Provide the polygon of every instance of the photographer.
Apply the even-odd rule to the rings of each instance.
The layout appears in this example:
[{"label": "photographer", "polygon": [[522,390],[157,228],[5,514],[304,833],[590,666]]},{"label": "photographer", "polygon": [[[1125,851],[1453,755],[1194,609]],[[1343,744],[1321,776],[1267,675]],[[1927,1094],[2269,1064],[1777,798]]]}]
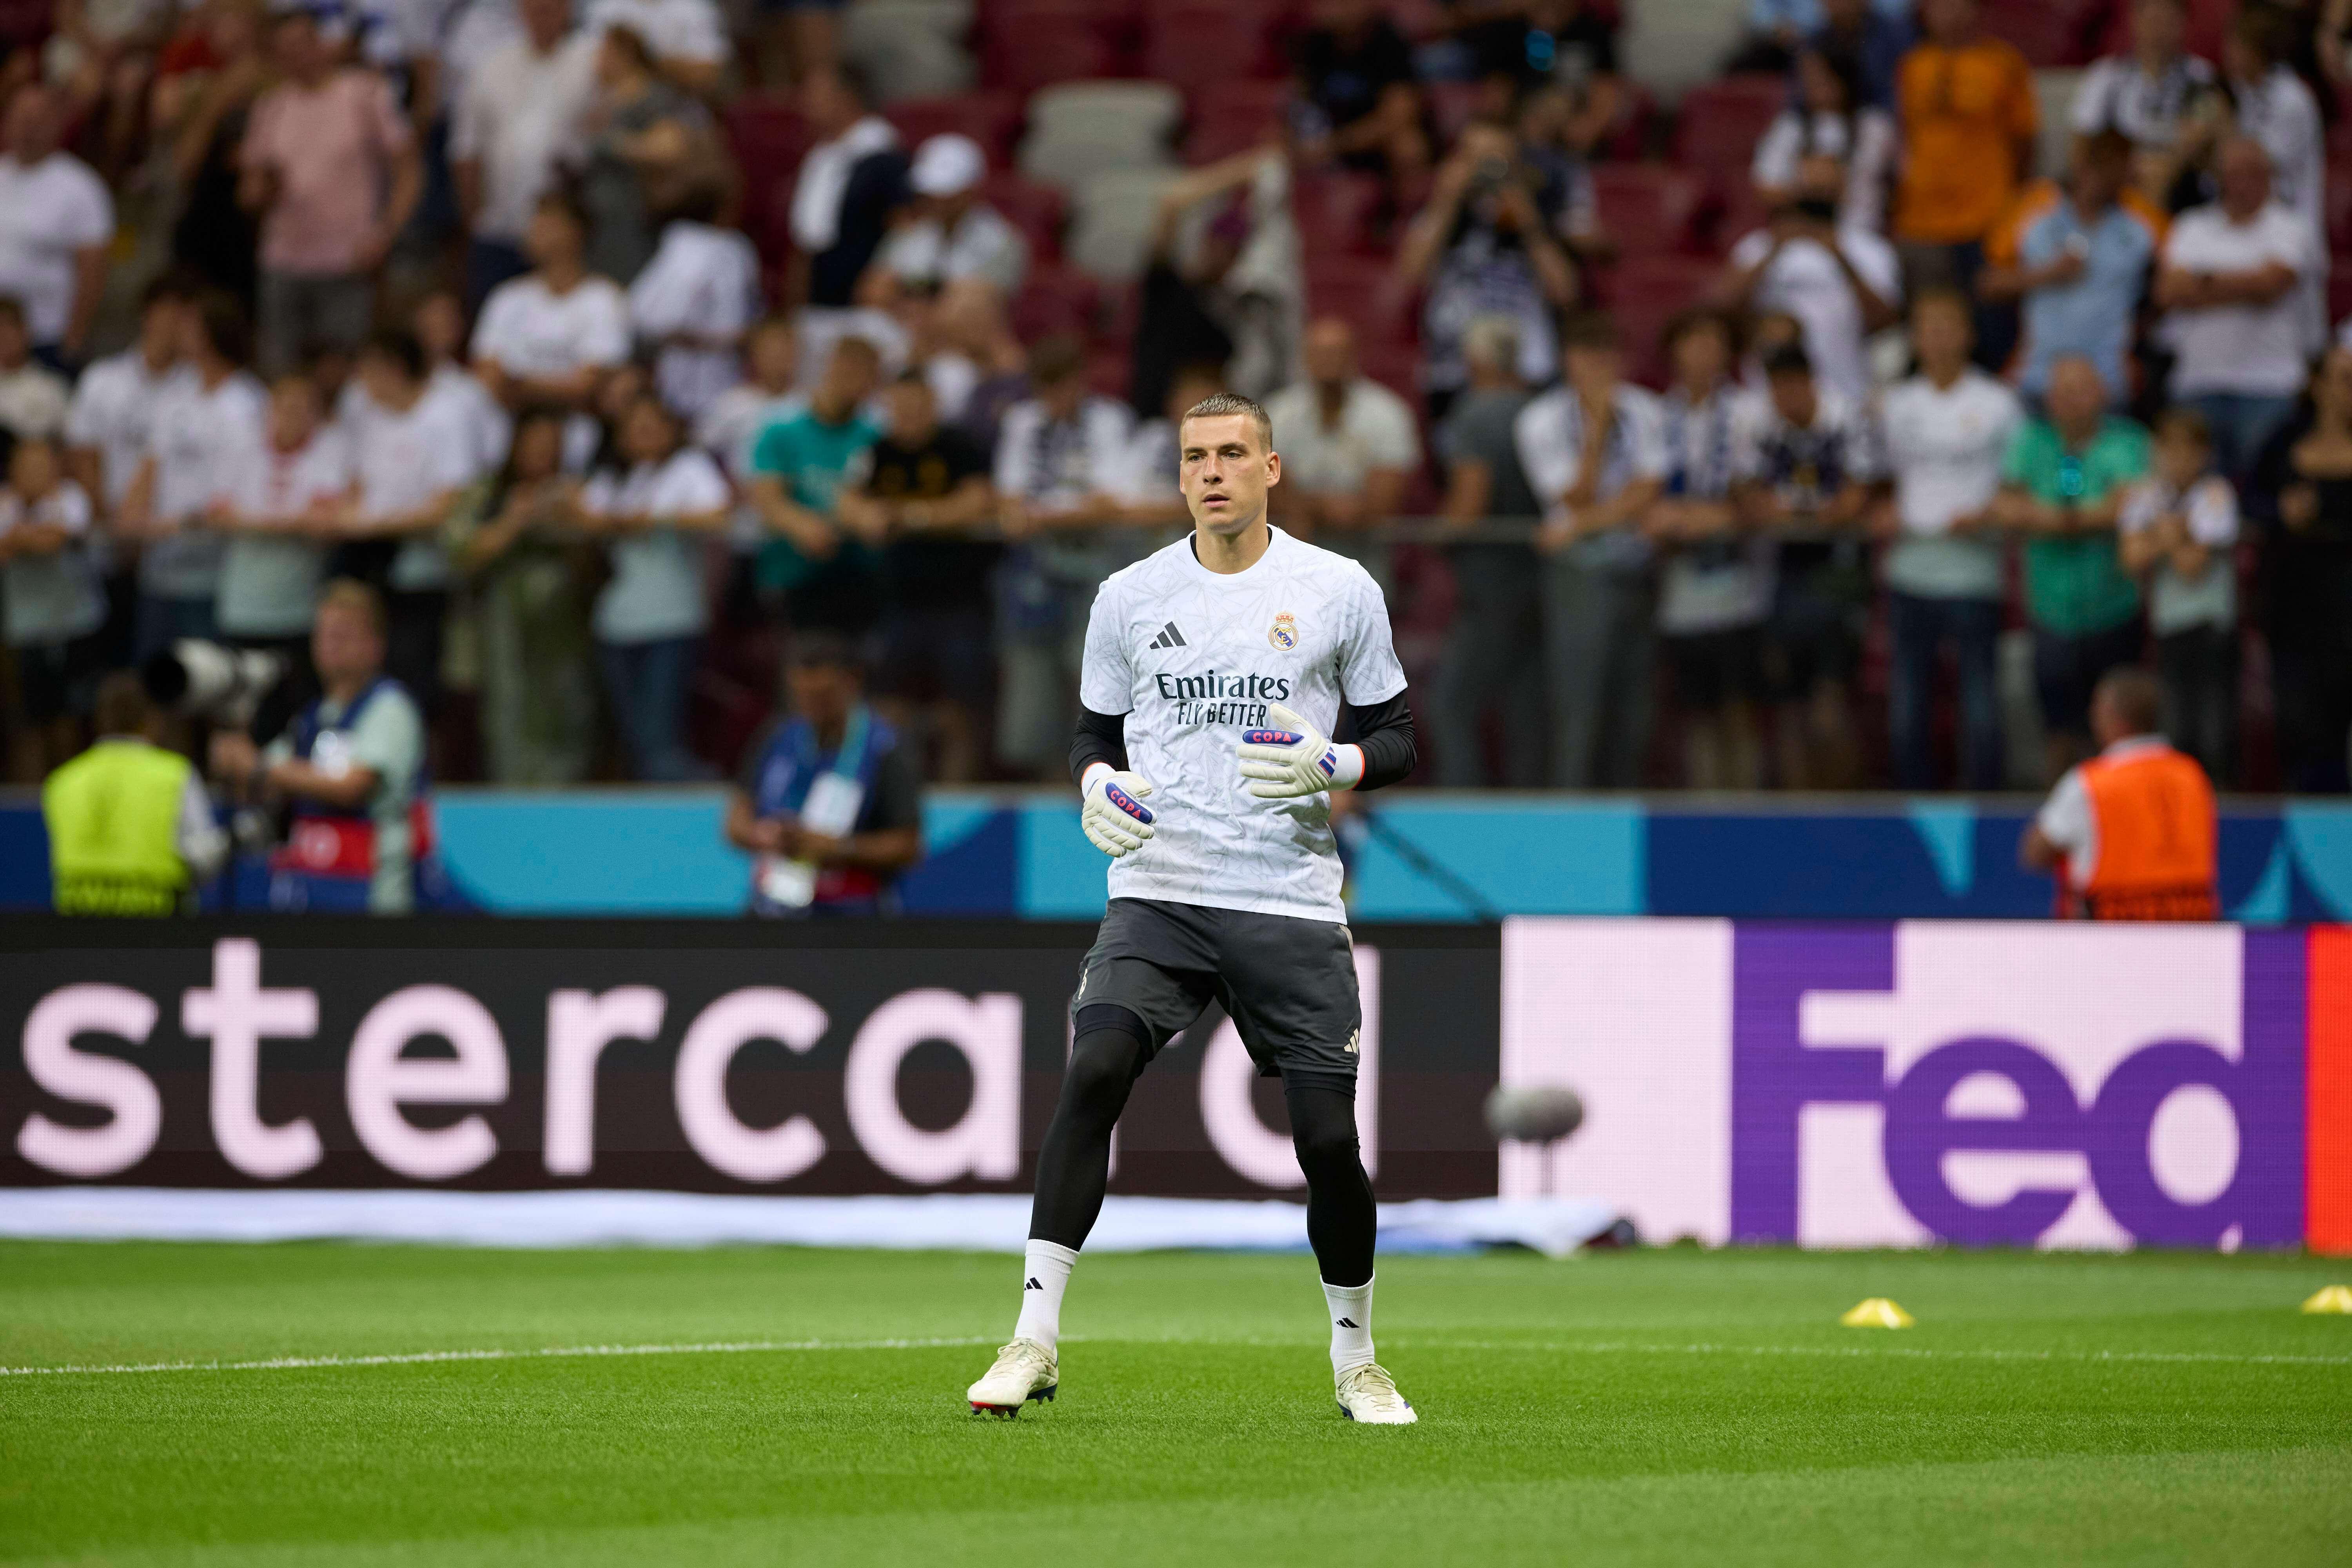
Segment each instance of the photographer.
[{"label": "photographer", "polygon": [[859,663],[849,641],[821,630],[793,638],[785,672],[791,712],[774,719],[749,745],[727,808],[726,841],[755,857],[749,913],[772,919],[895,913],[897,879],[923,858],[921,793],[917,773],[895,730],[866,703]]},{"label": "photographer", "polygon": [[215,873],[228,850],[202,784],[187,759],[160,744],[163,716],[151,702],[135,672],[114,671],[98,688],[95,713],[100,738],[92,746],[49,775],[41,802],[50,846],[53,906],[59,914],[163,916],[183,911],[192,901],[193,887]]},{"label": "photographer", "polygon": [[1805,351],[1824,386],[1858,405],[1866,402],[1872,391],[1864,347],[1866,337],[1898,322],[1901,295],[1899,261],[1892,246],[1881,237],[1847,220],[1840,207],[1847,182],[1845,165],[1835,157],[1817,153],[1800,160],[1793,199],[1776,211],[1769,226],[1750,233],[1735,245],[1715,301],[1724,309],[1747,315],[1785,312],[1802,323]]},{"label": "photographer", "polygon": [[1397,267],[1403,282],[1427,289],[1423,335],[1423,377],[1433,416],[1439,418],[1469,381],[1464,346],[1469,324],[1479,317],[1505,317],[1517,329],[1520,376],[1534,384],[1554,375],[1559,353],[1554,324],[1556,313],[1577,303],[1580,290],[1576,267],[1538,203],[1535,176],[1521,162],[1513,132],[1493,122],[1475,122],[1463,130],[1454,153],[1438,171],[1432,199],[1414,218],[1399,249]]},{"label": "photographer", "polygon": [[216,732],[212,742],[213,772],[235,799],[290,803],[292,821],[287,842],[271,858],[270,902],[273,908],[335,912],[405,913],[413,907],[424,755],[423,721],[415,701],[400,685],[382,674],[386,648],[386,610],[376,590],[353,581],[338,580],[321,596],[312,633],[311,655],[324,694],[306,707],[279,738],[259,752],[242,731]]}]

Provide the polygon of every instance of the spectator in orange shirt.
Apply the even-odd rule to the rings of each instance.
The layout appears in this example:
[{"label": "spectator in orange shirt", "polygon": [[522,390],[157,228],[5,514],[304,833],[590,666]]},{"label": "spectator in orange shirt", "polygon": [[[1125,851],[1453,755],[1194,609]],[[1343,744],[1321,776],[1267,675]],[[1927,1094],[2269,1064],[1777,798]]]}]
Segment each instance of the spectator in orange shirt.
[{"label": "spectator in orange shirt", "polygon": [[[1897,77],[1897,105],[1905,148],[1893,229],[1913,289],[1938,282],[1971,292],[1983,258],[1983,243],[2014,199],[2032,156],[2039,116],[2031,68],[2014,46],[1981,32],[1979,0],[1922,0],[1926,38],[1905,57]],[[1979,321],[1979,362],[1993,367],[2007,356],[2008,342],[1986,340],[1985,327],[2000,324]]]}]

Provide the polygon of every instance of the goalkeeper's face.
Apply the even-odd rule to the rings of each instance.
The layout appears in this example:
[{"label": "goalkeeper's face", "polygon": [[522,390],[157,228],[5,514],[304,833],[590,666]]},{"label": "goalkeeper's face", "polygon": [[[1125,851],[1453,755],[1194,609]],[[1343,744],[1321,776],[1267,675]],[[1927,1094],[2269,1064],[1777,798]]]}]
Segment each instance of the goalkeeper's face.
[{"label": "goalkeeper's face", "polygon": [[1245,413],[1201,416],[1184,421],[1180,427],[1181,487],[1196,526],[1228,538],[1260,521],[1265,517],[1268,489],[1279,480],[1281,463],[1262,435],[1255,420]]}]

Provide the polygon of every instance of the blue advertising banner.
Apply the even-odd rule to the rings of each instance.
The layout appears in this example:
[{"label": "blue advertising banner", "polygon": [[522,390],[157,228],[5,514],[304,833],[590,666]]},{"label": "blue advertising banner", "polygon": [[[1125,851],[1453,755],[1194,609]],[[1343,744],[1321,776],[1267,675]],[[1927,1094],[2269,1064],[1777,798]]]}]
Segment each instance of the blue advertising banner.
[{"label": "blue advertising banner", "polygon": [[[2050,881],[2018,868],[2015,847],[2032,811],[2028,802],[1948,799],[1684,805],[1669,799],[1409,793],[1368,797],[1340,820],[1353,914],[1363,921],[1479,922],[1517,915],[1696,915],[1757,919],[2035,919],[2051,913]],[[437,801],[442,855],[461,905],[487,912],[523,915],[732,915],[744,907],[750,867],[721,837],[722,792],[708,788],[550,792],[447,791]],[[1089,921],[1105,904],[1104,859],[1079,833],[1075,800],[1066,792],[937,791],[926,804],[927,859],[900,887],[908,914]],[[2261,926],[2352,919],[2352,804],[2300,800],[2225,805],[2220,833],[2221,905],[2231,920]],[[47,907],[47,841],[33,801],[0,801],[0,910]]]}]

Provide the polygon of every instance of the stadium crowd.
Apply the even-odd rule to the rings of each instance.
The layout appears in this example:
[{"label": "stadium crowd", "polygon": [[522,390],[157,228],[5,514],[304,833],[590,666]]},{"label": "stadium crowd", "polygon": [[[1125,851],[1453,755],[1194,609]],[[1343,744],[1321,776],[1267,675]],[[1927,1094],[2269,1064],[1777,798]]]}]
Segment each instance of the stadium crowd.
[{"label": "stadium crowd", "polygon": [[312,623],[356,578],[385,606],[384,667],[416,700],[435,779],[536,785],[727,777],[770,712],[793,639],[855,648],[878,707],[932,782],[1059,778],[1087,607],[1100,581],[1181,530],[1175,416],[1218,389],[1264,400],[1286,465],[1275,521],[1362,562],[1387,591],[1429,744],[1422,781],[1456,786],[1991,789],[2046,784],[2088,748],[2091,691],[2110,668],[2146,661],[2162,679],[2168,732],[2223,786],[2344,792],[2352,721],[2352,337],[2330,246],[2352,223],[2328,151],[2352,58],[2352,5],[2177,0],[1756,0],[1726,77],[1685,90],[1674,116],[1625,68],[1609,0],[794,0],[735,15],[711,0],[65,0],[1,7],[0,610],[10,776],[33,782],[89,743],[100,679],[194,637],[273,652],[289,673],[250,725],[266,742],[320,690]]}]

